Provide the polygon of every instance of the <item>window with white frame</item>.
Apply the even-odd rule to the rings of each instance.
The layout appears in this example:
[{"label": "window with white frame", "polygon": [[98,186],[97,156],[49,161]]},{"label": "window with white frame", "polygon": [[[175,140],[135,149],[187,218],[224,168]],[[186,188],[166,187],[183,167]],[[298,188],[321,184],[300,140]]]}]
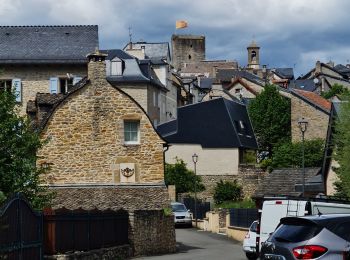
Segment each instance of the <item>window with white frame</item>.
[{"label": "window with white frame", "polygon": [[12,86],[12,80],[0,80],[0,91],[10,91]]},{"label": "window with white frame", "polygon": [[125,120],[124,123],[124,143],[127,144],[139,144],[140,142],[140,121],[136,120]]},{"label": "window with white frame", "polygon": [[111,76],[121,76],[122,74],[122,61],[120,60],[112,60],[111,63]]}]

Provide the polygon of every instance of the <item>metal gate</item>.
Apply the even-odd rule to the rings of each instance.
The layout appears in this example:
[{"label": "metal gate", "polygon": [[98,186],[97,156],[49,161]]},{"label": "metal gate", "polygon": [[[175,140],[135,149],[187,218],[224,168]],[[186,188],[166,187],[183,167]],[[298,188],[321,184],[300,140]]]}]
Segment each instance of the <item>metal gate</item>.
[{"label": "metal gate", "polygon": [[0,209],[0,259],[18,260],[35,259],[42,259],[42,214],[33,210],[23,196],[17,194],[5,203]]}]

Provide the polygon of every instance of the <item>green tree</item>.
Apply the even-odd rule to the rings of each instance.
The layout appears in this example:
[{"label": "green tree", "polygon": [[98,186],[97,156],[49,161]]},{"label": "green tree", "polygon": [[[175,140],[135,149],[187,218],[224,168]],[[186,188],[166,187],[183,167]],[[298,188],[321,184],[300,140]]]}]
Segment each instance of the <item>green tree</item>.
[{"label": "green tree", "polygon": [[176,163],[174,164],[166,164],[165,169],[165,181],[166,185],[175,185],[176,187],[176,194],[181,193],[190,192],[194,192],[195,190],[195,182],[196,184],[196,190],[199,191],[203,191],[205,188],[203,184],[202,183],[201,177],[197,175],[195,175],[193,171],[187,169],[186,165],[183,160],[179,159],[176,159]]},{"label": "green tree", "polygon": [[350,130],[350,94],[347,93],[341,97],[343,101],[341,104],[340,111],[335,126],[335,146],[334,159],[339,163],[339,167],[335,169],[335,171],[339,179],[340,180],[335,183],[335,187],[337,191],[337,195],[350,198]]},{"label": "green tree", "polygon": [[36,152],[42,145],[38,134],[30,126],[29,122],[23,117],[19,116],[16,112],[16,99],[15,94],[7,91],[1,91],[0,94],[0,192],[7,198],[13,194],[19,192],[23,193],[34,208],[41,208],[49,202],[51,195],[44,186],[41,186],[40,176],[44,170],[36,166]]},{"label": "green tree", "polygon": [[216,204],[220,204],[224,202],[231,201],[238,201],[242,199],[242,187],[238,184],[236,180],[234,180],[234,182],[225,181],[220,180],[216,185],[214,192],[214,200]]},{"label": "green tree", "polygon": [[349,90],[342,85],[340,84],[335,83],[331,88],[330,90],[326,92],[322,92],[321,95],[323,97],[326,99],[332,98],[333,97],[337,95],[349,94]]},{"label": "green tree", "polygon": [[285,140],[290,140],[291,132],[290,119],[291,121],[290,100],[280,95],[275,85],[267,85],[264,90],[249,104],[248,109],[249,114],[259,146],[261,151],[268,151],[271,156],[273,148],[279,143],[287,141]]},{"label": "green tree", "polygon": [[[272,168],[286,168],[293,167],[293,168],[302,166],[302,142],[290,143],[292,142],[287,142],[275,147],[273,151],[272,163],[271,164]],[[323,162],[324,150],[324,141],[321,139],[317,139],[313,140],[305,140],[304,145],[305,157],[305,167],[321,167]]]}]

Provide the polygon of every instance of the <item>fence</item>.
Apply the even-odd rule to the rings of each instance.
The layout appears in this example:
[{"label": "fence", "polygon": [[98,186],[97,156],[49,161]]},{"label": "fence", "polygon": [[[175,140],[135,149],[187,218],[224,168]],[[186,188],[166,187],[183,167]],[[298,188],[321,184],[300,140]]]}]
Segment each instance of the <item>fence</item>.
[{"label": "fence", "polygon": [[197,211],[196,213],[195,210],[195,200],[192,198],[183,198],[183,202],[187,208],[188,209],[193,213],[193,218],[196,218],[196,214],[197,212],[197,219],[201,219],[205,218],[206,214],[206,212],[210,211],[210,202],[202,202],[198,200],[197,201]]},{"label": "fence", "polygon": [[0,210],[0,259],[42,259],[42,217],[41,213],[33,211],[26,200],[19,194],[17,194],[5,203]]},{"label": "fence", "polygon": [[128,244],[128,212],[121,210],[117,212],[110,210],[101,211],[97,210],[88,211],[79,209],[75,210],[68,210],[63,208],[55,211],[48,210],[44,212],[44,253],[50,255],[58,253],[63,253],[71,251],[85,251],[102,248]]},{"label": "fence", "polygon": [[249,228],[253,221],[257,220],[258,218],[258,209],[247,209],[233,208],[235,209],[230,209],[230,226],[242,227]]}]

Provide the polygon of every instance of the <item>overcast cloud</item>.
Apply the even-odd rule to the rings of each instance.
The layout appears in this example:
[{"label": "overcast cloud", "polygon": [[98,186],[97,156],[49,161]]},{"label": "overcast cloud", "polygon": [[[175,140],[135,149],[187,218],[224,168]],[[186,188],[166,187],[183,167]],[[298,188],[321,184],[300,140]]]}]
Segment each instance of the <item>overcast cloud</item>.
[{"label": "overcast cloud", "polygon": [[350,64],[350,36],[349,21],[350,0],[195,0],[51,0],[0,0],[0,25],[64,25],[95,24],[99,25],[100,48],[123,48],[129,40],[128,27],[132,27],[132,37],[133,41],[143,40],[149,42],[170,42],[171,36],[175,31],[175,20],[187,20],[190,27],[176,31],[180,34],[197,34],[206,36],[206,53],[207,59],[218,59],[237,60],[241,66],[245,66],[247,62],[247,53],[246,48],[253,38],[260,46],[261,64],[266,64],[270,67],[295,67],[296,77],[301,73],[305,74],[314,66],[317,59],[326,62],[332,59],[335,63]]}]

